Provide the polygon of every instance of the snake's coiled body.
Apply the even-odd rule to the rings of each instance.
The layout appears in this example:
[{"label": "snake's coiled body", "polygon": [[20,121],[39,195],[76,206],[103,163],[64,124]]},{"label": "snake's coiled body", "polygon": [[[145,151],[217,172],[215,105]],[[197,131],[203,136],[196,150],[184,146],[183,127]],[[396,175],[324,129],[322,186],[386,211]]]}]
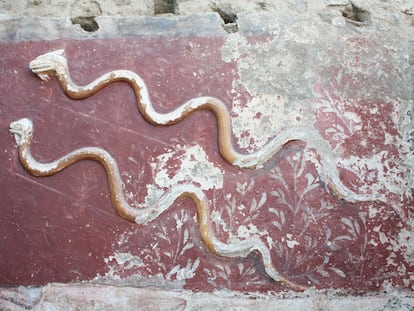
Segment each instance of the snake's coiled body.
[{"label": "snake's coiled body", "polygon": [[255,250],[261,255],[266,273],[277,282],[283,285],[296,290],[303,290],[306,288],[289,281],[283,277],[275,270],[268,247],[262,241],[259,237],[253,236],[244,240],[235,240],[230,243],[223,243],[214,236],[211,227],[209,201],[203,191],[192,184],[181,184],[172,187],[156,202],[150,206],[140,209],[133,208],[128,203],[123,193],[121,176],[115,159],[105,150],[95,147],[86,147],[77,149],[50,163],[42,163],[35,160],[31,153],[30,149],[33,133],[33,123],[28,119],[21,119],[10,124],[10,130],[14,135],[19,148],[19,157],[22,164],[27,171],[36,176],[51,176],[79,161],[86,160],[93,160],[99,162],[106,171],[113,205],[118,215],[127,220],[140,224],[144,224],[155,219],[172,205],[177,199],[186,197],[192,199],[197,209],[200,235],[203,242],[210,251],[217,255],[225,257],[245,257]]},{"label": "snake's coiled body", "polygon": [[334,155],[329,144],[314,128],[306,127],[296,127],[284,128],[278,135],[262,148],[250,154],[242,154],[233,149],[232,138],[232,131],[230,115],[225,104],[217,98],[211,97],[199,97],[191,99],[169,113],[158,113],[154,108],[149,95],[148,89],[141,77],[134,72],[127,70],[117,70],[106,73],[87,85],[83,86],[76,85],[71,79],[66,58],[62,49],[41,55],[30,63],[30,67],[42,80],[46,80],[52,75],[56,75],[66,95],[75,99],[83,99],[91,96],[110,84],[119,81],[126,82],[133,88],[137,101],[137,107],[146,121],[154,125],[166,126],[175,124],[183,120],[192,112],[205,109],[212,111],[216,117],[218,130],[218,145],[220,153],[225,160],[232,165],[239,168],[256,168],[260,167],[271,158],[288,142],[298,140],[306,142],[309,147],[317,150],[320,163],[314,162],[319,169],[319,175],[323,182],[340,198],[351,202],[376,200],[373,196],[357,194],[346,187],[340,179]]}]

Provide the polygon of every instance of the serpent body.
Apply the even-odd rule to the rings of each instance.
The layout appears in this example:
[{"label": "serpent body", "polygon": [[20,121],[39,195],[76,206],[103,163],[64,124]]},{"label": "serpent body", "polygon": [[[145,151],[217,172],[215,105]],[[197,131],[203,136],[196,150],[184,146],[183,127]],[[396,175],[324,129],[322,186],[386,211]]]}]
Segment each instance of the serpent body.
[{"label": "serpent body", "polygon": [[183,120],[194,111],[203,110],[209,110],[213,112],[216,118],[218,131],[218,145],[221,156],[230,164],[239,168],[256,168],[260,167],[277,153],[287,142],[299,140],[307,143],[308,147],[316,149],[319,156],[319,162],[314,160],[321,179],[339,198],[352,202],[377,200],[374,196],[355,193],[346,187],[340,179],[334,155],[328,142],[314,128],[299,126],[285,128],[262,148],[250,154],[241,154],[234,149],[232,142],[232,132],[230,115],[225,104],[217,98],[204,96],[191,99],[181,105],[173,111],[166,113],[158,113],[154,108],[150,98],[147,86],[139,75],[129,70],[116,70],[104,74],[85,86],[76,85],[71,79],[66,58],[63,50],[58,50],[38,56],[30,64],[31,70],[43,80],[47,80],[50,76],[55,75],[58,79],[63,90],[72,99],[83,99],[91,96],[110,84],[119,81],[127,82],[133,89],[136,97],[138,109],[148,123],[165,126],[175,124]]},{"label": "serpent body", "polygon": [[135,209],[129,205],[123,193],[121,176],[116,161],[106,150],[95,147],[86,147],[77,149],[50,163],[40,163],[31,154],[30,147],[33,135],[33,125],[30,119],[21,119],[10,124],[10,132],[14,134],[19,150],[19,157],[22,164],[27,171],[36,176],[49,176],[54,175],[78,161],[87,160],[93,160],[99,162],[103,167],[107,175],[112,203],[118,215],[129,221],[142,224],[152,221],[169,208],[177,199],[185,197],[192,199],[196,206],[197,210],[200,236],[203,242],[210,251],[219,256],[228,257],[245,257],[253,251],[258,252],[261,256],[266,273],[274,280],[283,285],[296,290],[303,290],[307,288],[294,283],[284,278],[275,270],[268,247],[262,241],[257,235],[244,240],[235,240],[230,243],[223,243],[216,238],[211,230],[210,211],[208,198],[202,190],[192,184],[182,184],[171,187],[159,200],[150,206],[140,209]]}]

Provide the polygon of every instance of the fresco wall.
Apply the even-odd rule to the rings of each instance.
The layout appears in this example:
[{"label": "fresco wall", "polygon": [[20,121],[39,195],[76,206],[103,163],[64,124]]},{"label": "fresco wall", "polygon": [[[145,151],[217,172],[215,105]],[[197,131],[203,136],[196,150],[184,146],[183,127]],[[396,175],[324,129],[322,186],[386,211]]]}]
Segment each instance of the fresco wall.
[{"label": "fresco wall", "polygon": [[[0,46],[2,76],[0,108],[1,164],[1,252],[0,281],[2,286],[41,286],[54,282],[64,283],[81,282],[209,292],[222,289],[254,293],[266,293],[315,289],[337,289],[350,294],[378,292],[391,288],[411,291],[413,286],[413,125],[412,43],[397,32],[385,33],[371,28],[365,32],[351,23],[346,26],[301,16],[266,19],[262,16],[238,16],[238,31],[230,35],[221,28],[219,15],[212,14],[197,18],[199,32],[187,27],[195,18],[149,20],[143,18],[123,29],[122,19],[112,21],[111,31],[122,34],[115,37],[102,30],[89,34],[52,35],[47,41],[36,32],[24,31],[4,36]],[[37,162],[50,163],[81,147],[94,147],[88,156],[50,177],[35,177],[29,171],[38,165],[32,158],[25,169],[19,159],[19,140],[22,135],[11,122],[29,118],[34,124],[30,151]],[[106,73],[119,69],[128,70],[138,75],[127,79],[118,71],[103,80],[131,80],[114,82],[87,98],[70,99],[61,87],[67,83],[73,96],[86,97],[75,85],[84,86]],[[116,210],[107,175],[112,166],[118,168],[122,183],[117,198],[124,196],[131,218]],[[95,150],[105,150],[111,157],[101,161],[107,170],[96,161]],[[57,50],[64,50],[39,59],[43,69],[29,64],[37,57]],[[55,21],[43,27],[66,28],[65,22]],[[168,113],[185,105],[190,108],[178,119],[180,112]],[[220,111],[200,103],[219,102]],[[169,31],[159,32],[153,25],[168,26]],[[234,150],[235,157],[227,156],[227,148]],[[50,170],[54,165],[42,166],[38,170]],[[15,19],[9,25],[22,23]]]}]

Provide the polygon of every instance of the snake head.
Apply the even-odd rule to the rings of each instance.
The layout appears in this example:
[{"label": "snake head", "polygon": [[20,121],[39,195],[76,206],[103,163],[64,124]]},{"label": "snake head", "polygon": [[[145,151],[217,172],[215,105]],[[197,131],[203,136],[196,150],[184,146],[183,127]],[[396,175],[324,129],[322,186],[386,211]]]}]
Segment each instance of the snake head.
[{"label": "snake head", "polygon": [[67,62],[63,48],[55,51],[40,55],[37,58],[30,62],[30,67],[32,71],[36,74],[43,80],[49,80],[50,76],[55,74],[61,72],[67,67]]},{"label": "snake head", "polygon": [[24,118],[10,123],[9,128],[10,133],[14,134],[14,135],[16,142],[19,146],[31,140],[33,133],[33,125],[32,121],[26,118]]}]

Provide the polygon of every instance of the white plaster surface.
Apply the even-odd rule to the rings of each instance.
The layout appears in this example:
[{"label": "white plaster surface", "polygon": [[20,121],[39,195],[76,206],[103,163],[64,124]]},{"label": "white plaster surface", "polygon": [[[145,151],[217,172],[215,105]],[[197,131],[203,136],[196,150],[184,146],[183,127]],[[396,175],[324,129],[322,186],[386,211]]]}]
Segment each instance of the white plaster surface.
[{"label": "white plaster surface", "polygon": [[[199,185],[201,190],[220,189],[223,187],[223,171],[208,159],[207,155],[201,146],[197,145],[187,148],[184,146],[177,145],[174,150],[170,149],[156,158],[150,159],[150,164],[155,182],[147,185],[147,194],[144,206],[148,206],[161,197],[165,190],[175,185],[185,183],[190,181]],[[171,167],[167,164],[174,159],[174,165]]]},{"label": "white plaster surface", "polygon": [[333,293],[323,293],[313,290],[309,290],[302,294],[293,293],[267,294],[254,294],[232,293],[225,291],[220,291],[209,293],[195,293],[188,291],[169,291],[152,288],[140,288],[90,284],[50,284],[40,288],[32,288],[22,287],[11,289],[0,289],[0,309],[17,311],[30,310],[46,311],[99,310],[203,310],[272,310],[278,311],[317,310],[352,311],[396,310],[407,311],[414,309],[414,298],[407,297],[404,293],[395,292],[378,294],[373,296],[352,296],[344,297]]}]

